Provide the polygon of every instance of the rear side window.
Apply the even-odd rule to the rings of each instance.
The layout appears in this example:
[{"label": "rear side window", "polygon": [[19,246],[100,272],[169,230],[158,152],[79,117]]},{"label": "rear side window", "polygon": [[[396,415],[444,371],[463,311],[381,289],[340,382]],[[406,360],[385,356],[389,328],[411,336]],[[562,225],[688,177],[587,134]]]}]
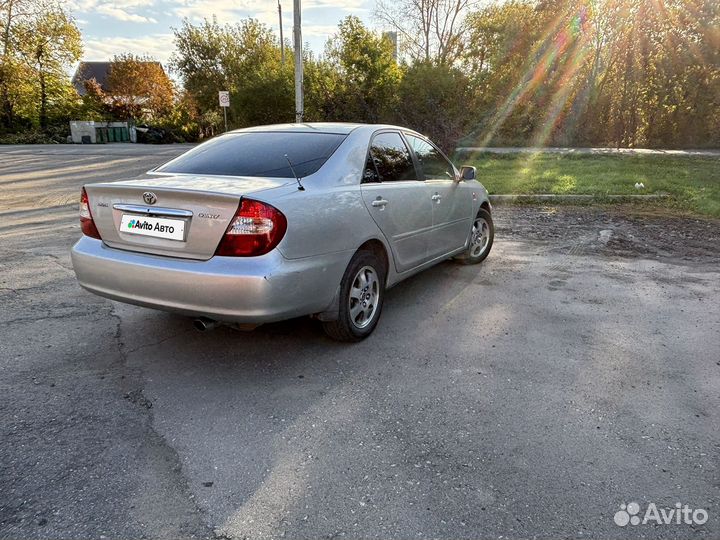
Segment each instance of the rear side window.
[{"label": "rear side window", "polygon": [[347,136],[341,134],[302,132],[249,132],[224,134],[199,146],[157,169],[157,172],[234,176],[295,178],[285,155],[289,158],[298,176],[304,177],[317,172]]},{"label": "rear side window", "polygon": [[393,132],[377,134],[372,141],[363,177],[363,182],[382,182],[412,180],[417,180],[417,174],[409,151],[399,133]]},{"label": "rear side window", "polygon": [[409,142],[421,165],[421,168],[426,179],[453,179],[455,174],[452,164],[441,154],[439,150],[425,140],[411,135],[407,135]]}]

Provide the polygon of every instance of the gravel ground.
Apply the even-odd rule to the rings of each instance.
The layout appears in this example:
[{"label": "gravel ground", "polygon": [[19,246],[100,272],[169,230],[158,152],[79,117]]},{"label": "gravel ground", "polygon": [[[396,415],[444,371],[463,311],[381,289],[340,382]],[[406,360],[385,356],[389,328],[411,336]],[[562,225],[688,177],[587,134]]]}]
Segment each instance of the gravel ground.
[{"label": "gravel ground", "polygon": [[548,243],[553,251],[594,254],[610,257],[649,258],[677,264],[684,263],[720,263],[720,220],[675,215],[658,210],[626,205],[600,207],[586,206],[518,206],[496,206],[496,216],[498,235],[510,239],[539,241]]}]

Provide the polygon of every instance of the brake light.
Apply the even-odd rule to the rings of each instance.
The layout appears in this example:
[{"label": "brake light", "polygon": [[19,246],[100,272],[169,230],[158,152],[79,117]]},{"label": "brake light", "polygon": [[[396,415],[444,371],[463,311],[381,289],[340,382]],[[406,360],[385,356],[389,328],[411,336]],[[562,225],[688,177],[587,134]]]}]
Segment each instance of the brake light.
[{"label": "brake light", "polygon": [[215,254],[221,256],[256,256],[265,254],[275,248],[282,239],[287,229],[287,222],[285,216],[278,210],[272,206],[262,202],[248,199],[243,199],[220,243]]},{"label": "brake light", "polygon": [[90,210],[88,197],[85,189],[83,186],[81,194],[79,209],[81,229],[83,234],[96,239],[102,239],[95,224]]}]

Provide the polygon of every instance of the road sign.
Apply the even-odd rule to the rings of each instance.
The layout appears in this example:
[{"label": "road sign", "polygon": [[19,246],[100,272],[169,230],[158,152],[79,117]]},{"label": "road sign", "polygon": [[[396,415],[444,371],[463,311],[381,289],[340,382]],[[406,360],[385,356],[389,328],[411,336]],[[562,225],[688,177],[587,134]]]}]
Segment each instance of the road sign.
[{"label": "road sign", "polygon": [[227,109],[230,105],[230,98],[229,91],[219,91],[219,105],[223,108],[225,131],[227,131]]}]

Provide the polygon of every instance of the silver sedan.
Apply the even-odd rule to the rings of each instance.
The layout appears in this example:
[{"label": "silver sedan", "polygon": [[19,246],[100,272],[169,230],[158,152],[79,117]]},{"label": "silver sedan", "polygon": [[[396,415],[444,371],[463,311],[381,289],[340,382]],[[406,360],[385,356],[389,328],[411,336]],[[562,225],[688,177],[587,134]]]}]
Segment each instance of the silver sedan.
[{"label": "silver sedan", "polygon": [[406,278],[451,257],[469,265],[484,261],[492,246],[494,230],[487,191],[477,180],[474,167],[458,169],[429,139],[409,129],[387,125],[339,124],[324,123],[265,126],[234,131],[206,142],[154,170],[141,179],[85,185],[81,194],[80,217],[83,236],[72,249],[73,266],[80,284],[89,291],[111,299],[192,316],[198,328],[205,329],[223,323],[245,327],[305,315],[318,318],[331,338],[355,342],[368,336],[378,323],[386,289]]}]

